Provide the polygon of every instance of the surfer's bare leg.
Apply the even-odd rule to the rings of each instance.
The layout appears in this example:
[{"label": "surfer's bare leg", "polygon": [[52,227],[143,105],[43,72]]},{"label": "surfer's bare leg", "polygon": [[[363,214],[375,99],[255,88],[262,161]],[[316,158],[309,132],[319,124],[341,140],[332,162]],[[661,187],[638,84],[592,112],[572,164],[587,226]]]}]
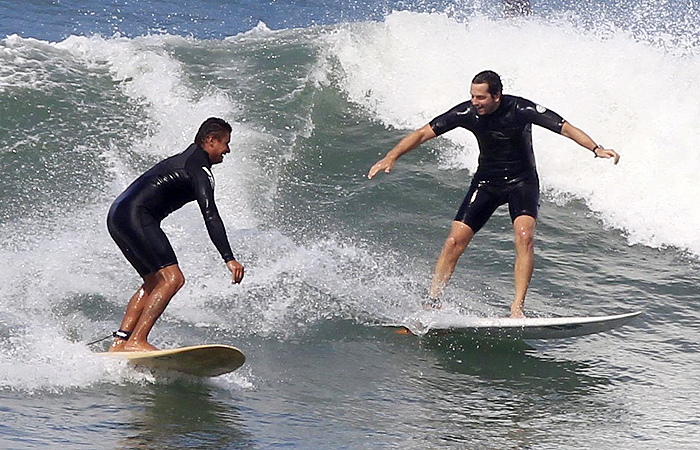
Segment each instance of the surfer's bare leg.
[{"label": "surfer's bare leg", "polygon": [[[136,291],[129,301],[125,314],[119,329],[129,332],[134,329],[144,307],[145,301],[157,284],[157,279],[155,274],[149,274],[144,277],[144,282],[137,292]],[[128,339],[115,338],[108,351],[123,351]]]},{"label": "surfer's bare leg", "polygon": [[184,283],[184,277],[177,264],[173,264],[162,269],[154,274],[150,274],[145,277],[144,287],[135,294],[129,304],[126,315],[122,322],[121,330],[132,332],[126,341],[117,338],[109,351],[142,351],[155,350],[157,349],[146,340],[153,326],[162,313],[172,297],[177,293]]},{"label": "surfer's bare leg", "polygon": [[515,243],[516,255],[514,271],[515,287],[514,301],[511,306],[511,317],[515,318],[524,317],[524,304],[525,298],[531,279],[534,267],[534,236],[536,221],[532,216],[523,215],[516,218],[513,224],[515,237]]},{"label": "surfer's bare leg", "polygon": [[147,337],[158,318],[159,318],[172,298],[184,284],[184,277],[177,264],[173,264],[162,269],[155,273],[156,285],[145,300],[142,311],[129,339],[124,347],[125,351],[139,351],[156,350],[156,347],[147,342]]},{"label": "surfer's bare leg", "polygon": [[429,292],[429,297],[436,302],[440,297],[444,288],[447,284],[453,273],[458,260],[463,253],[474,236],[473,230],[467,225],[459,221],[453,221],[450,233],[445,242],[436,265]]}]

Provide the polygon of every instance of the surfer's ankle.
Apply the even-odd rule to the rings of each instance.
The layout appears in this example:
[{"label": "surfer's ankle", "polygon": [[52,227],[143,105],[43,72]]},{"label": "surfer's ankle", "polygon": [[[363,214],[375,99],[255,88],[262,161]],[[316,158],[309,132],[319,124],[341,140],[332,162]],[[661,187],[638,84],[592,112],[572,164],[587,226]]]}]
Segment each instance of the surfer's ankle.
[{"label": "surfer's ankle", "polygon": [[524,299],[520,300],[515,299],[512,303],[510,307],[510,317],[513,318],[523,318],[525,317],[524,312],[524,303],[525,303]]},{"label": "surfer's ankle", "polygon": [[115,352],[124,351],[124,348],[128,341],[126,339],[119,337],[115,337],[108,350],[108,352]]},{"label": "surfer's ankle", "polygon": [[510,318],[525,318],[524,312],[524,308],[520,307],[511,307],[511,311]]},{"label": "surfer's ankle", "polygon": [[126,342],[127,341],[119,340],[115,340],[110,346],[108,350],[108,352],[117,352],[124,351],[124,346]]}]

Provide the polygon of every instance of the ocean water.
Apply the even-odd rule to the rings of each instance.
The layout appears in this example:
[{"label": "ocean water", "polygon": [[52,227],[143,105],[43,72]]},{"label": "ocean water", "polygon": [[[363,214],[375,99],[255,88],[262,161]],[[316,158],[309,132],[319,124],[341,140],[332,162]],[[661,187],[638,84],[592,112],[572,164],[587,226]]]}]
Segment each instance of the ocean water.
[{"label": "ocean water", "polygon": [[[659,449],[695,449],[700,438],[700,312],[700,236],[698,126],[700,119],[700,8],[696,1],[532,1],[532,16],[505,19],[498,1],[139,1],[10,1],[0,1],[0,372],[0,448],[229,449],[262,448]],[[535,272],[525,307],[532,316],[601,315],[641,309],[644,315],[623,328],[597,335],[566,340],[521,342],[395,335],[381,325],[434,315],[505,316],[512,296],[513,231],[505,208],[498,211],[461,258],[440,312],[428,313],[421,309],[436,258],[476,166],[478,150],[472,134],[458,129],[401,158],[393,172],[367,181],[367,170],[406,133],[467,98],[470,79],[483,68],[501,73],[507,93],[528,97],[552,109],[622,156],[619,166],[597,159],[561,136],[535,127],[534,142],[543,193],[537,232]],[[108,343],[86,344],[113,332],[139,279],[106,233],[105,216],[112,201],[141,171],[189,145],[199,124],[209,116],[222,116],[233,124],[232,153],[215,169],[217,201],[235,253],[248,270],[242,284],[235,287],[208,238],[198,208],[190,204],[164,221],[187,281],[152,331],[152,342],[160,347],[220,342],[240,347],[249,359],[234,373],[206,380],[141,370],[94,355]]]}]

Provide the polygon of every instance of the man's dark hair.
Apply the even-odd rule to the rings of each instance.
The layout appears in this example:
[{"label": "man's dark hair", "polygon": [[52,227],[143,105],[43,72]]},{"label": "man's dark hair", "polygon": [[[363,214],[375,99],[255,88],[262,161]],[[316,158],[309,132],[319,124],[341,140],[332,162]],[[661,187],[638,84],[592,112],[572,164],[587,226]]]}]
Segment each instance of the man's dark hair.
[{"label": "man's dark hair", "polygon": [[232,127],[225,121],[219,118],[211,117],[204,121],[197,132],[195,139],[195,143],[199,145],[203,145],[207,138],[211,136],[220,141],[228,134],[232,133]]},{"label": "man's dark hair", "polygon": [[472,81],[473,84],[488,84],[488,92],[493,96],[500,95],[502,92],[502,83],[499,75],[493,71],[488,70],[480,72],[476,75]]}]

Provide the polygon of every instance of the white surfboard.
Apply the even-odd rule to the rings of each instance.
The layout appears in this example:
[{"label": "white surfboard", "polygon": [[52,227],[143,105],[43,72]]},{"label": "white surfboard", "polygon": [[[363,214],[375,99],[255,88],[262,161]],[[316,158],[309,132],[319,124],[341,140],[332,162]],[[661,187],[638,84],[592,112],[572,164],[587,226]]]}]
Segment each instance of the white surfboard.
[{"label": "white surfboard", "polygon": [[622,326],[641,314],[641,312],[633,312],[624,314],[590,317],[523,318],[493,318],[454,316],[436,319],[435,321],[425,325],[417,323],[400,326],[415,334],[428,335],[436,335],[452,333],[498,338],[533,339],[553,339],[566,338],[603,332]]},{"label": "white surfboard", "polygon": [[135,352],[104,352],[99,355],[127,360],[132,364],[155,369],[171,370],[202,377],[213,377],[234,371],[243,365],[245,361],[245,356],[239,349],[227,345],[214,344],[210,345],[201,345],[162,350]]}]

